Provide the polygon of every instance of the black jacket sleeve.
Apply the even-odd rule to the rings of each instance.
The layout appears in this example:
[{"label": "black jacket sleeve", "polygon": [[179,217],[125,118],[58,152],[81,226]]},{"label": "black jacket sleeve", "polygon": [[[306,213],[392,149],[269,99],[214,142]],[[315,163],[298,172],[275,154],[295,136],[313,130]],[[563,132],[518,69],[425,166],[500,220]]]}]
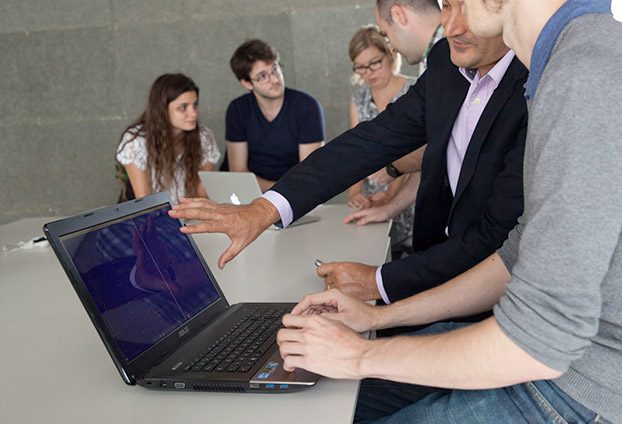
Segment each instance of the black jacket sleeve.
[{"label": "black jacket sleeve", "polygon": [[337,137],[321,148],[313,152],[309,157],[285,174],[271,189],[286,197],[292,207],[295,220],[315,207],[347,189],[355,183],[375,172],[388,164],[426,144],[426,136],[424,112],[426,75],[424,73],[407,93],[392,104],[388,105],[384,112],[371,121],[362,122],[354,128]]}]

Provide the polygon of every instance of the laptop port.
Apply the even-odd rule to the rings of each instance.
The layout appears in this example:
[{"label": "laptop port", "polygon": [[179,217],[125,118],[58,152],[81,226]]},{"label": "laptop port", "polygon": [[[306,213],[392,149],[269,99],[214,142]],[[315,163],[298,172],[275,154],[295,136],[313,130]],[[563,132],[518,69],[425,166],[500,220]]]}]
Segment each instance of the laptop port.
[{"label": "laptop port", "polygon": [[182,382],[175,382],[174,384],[174,388],[177,389],[185,389],[186,385],[186,383]]},{"label": "laptop port", "polygon": [[275,384],[266,384],[266,388],[270,389],[274,389],[275,388]]}]

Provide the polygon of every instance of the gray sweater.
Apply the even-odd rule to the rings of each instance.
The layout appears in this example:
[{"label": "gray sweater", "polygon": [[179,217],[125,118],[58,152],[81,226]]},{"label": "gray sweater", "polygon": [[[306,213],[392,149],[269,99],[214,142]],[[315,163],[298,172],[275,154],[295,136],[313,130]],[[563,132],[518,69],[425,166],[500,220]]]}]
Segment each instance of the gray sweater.
[{"label": "gray sweater", "polygon": [[533,100],[529,104],[529,123],[524,162],[524,214],[504,245],[498,252],[513,276],[504,295],[494,310],[496,319],[505,334],[537,360],[565,374],[554,382],[573,398],[610,421],[622,423],[622,42],[622,25],[604,14],[589,14],[572,20],[558,38]]}]

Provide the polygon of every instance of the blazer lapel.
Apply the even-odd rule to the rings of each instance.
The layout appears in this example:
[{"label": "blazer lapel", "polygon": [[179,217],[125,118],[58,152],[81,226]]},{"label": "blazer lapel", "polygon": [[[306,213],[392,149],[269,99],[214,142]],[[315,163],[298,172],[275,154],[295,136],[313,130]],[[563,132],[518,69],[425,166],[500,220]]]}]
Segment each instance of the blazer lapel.
[{"label": "blazer lapel", "polygon": [[452,207],[451,212],[453,212],[454,207],[468,185],[474,173],[478,162],[481,149],[487,138],[489,132],[497,117],[513,93],[515,82],[524,76],[526,72],[516,57],[514,58],[500,84],[494,92],[482,114],[477,124],[471,139],[464,158]]},{"label": "blazer lapel", "polygon": [[423,160],[430,166],[423,166],[423,171],[428,174],[426,180],[442,181],[447,179],[446,157],[447,147],[453,126],[468,91],[469,87],[468,81],[461,75],[457,67],[452,64],[447,74],[443,76],[437,76],[433,90],[429,93],[430,103],[426,112],[426,131],[428,135],[428,145]]},{"label": "blazer lapel", "polygon": [[442,80],[443,86],[437,89],[438,93],[431,93],[435,107],[428,120],[428,125],[429,135],[439,142],[433,144],[440,147],[444,154],[446,154],[447,147],[454,124],[468,91],[469,87],[468,82],[454,65],[451,69],[453,76]]}]

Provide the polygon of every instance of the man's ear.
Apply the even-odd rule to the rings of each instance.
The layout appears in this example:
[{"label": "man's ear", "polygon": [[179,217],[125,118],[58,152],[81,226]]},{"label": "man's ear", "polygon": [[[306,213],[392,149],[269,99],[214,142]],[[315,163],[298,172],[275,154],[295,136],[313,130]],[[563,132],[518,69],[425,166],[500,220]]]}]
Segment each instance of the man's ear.
[{"label": "man's ear", "polygon": [[390,10],[391,14],[391,17],[392,21],[400,25],[401,26],[406,26],[408,23],[408,16],[407,16],[405,8],[402,7],[398,5],[393,5]]},{"label": "man's ear", "polygon": [[241,79],[240,82],[244,87],[250,91],[254,90],[253,89],[253,86],[251,82],[250,81],[245,79]]}]

